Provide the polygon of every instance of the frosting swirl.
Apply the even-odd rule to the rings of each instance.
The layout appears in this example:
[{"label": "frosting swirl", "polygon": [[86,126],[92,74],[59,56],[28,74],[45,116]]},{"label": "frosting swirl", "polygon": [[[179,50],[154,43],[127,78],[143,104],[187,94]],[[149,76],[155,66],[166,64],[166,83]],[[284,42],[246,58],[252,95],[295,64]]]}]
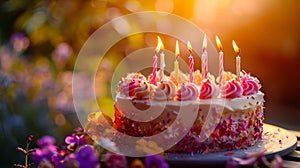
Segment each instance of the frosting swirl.
[{"label": "frosting swirl", "polygon": [[202,99],[206,99],[214,97],[217,97],[219,93],[219,91],[215,83],[211,82],[209,79],[205,79],[202,83],[200,91],[200,95],[199,98]]},{"label": "frosting swirl", "polygon": [[226,82],[224,86],[223,84],[221,87],[221,96],[224,98],[232,98],[241,97],[243,93],[243,89],[240,83],[232,79],[232,80]]},{"label": "frosting swirl", "polygon": [[134,99],[143,100],[150,99],[150,94],[152,90],[152,88],[150,84],[145,82],[138,87],[134,89],[135,93],[134,97],[136,98]]},{"label": "frosting swirl", "polygon": [[126,96],[134,96],[135,94],[135,88],[139,87],[141,85],[139,84],[146,81],[145,75],[144,77],[141,73],[128,73],[126,77],[121,79],[121,80],[118,84],[117,92],[118,92]]},{"label": "frosting swirl", "polygon": [[179,101],[196,100],[199,94],[198,89],[195,84],[191,83],[189,84],[182,84],[180,85],[180,89],[178,91],[177,98]]},{"label": "frosting swirl", "polygon": [[163,101],[173,99],[176,95],[176,89],[175,85],[172,81],[168,80],[166,81],[162,81],[158,86],[154,92],[153,99],[159,101]]},{"label": "frosting swirl", "polygon": [[125,82],[125,81],[120,84],[118,88],[118,91],[122,94],[126,96],[134,96],[135,92],[135,88],[139,87],[140,83],[140,81],[136,80],[132,80],[128,82]]},{"label": "frosting swirl", "polygon": [[258,80],[257,82],[252,76],[251,78],[250,74],[245,74],[241,79],[241,84],[243,88],[243,95],[246,96],[253,94],[256,94],[258,92],[259,88]]}]

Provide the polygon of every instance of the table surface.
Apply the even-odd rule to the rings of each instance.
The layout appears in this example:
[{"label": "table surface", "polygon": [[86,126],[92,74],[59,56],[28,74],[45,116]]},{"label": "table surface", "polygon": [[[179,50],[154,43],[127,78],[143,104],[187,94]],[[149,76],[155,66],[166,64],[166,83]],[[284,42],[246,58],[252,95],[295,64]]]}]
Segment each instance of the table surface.
[{"label": "table surface", "polygon": [[285,156],[283,156],[283,162],[284,168],[300,168],[300,131],[293,131],[289,130],[297,136],[297,148],[291,153]]}]

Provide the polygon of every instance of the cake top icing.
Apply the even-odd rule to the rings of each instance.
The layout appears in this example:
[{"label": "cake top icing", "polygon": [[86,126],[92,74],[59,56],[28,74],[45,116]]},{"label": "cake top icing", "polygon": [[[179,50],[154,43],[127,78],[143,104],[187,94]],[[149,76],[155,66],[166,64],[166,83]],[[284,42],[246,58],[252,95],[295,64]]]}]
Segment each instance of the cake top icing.
[{"label": "cake top icing", "polygon": [[147,77],[140,73],[128,73],[126,77],[122,78],[119,82],[117,90],[117,94],[139,100],[169,101],[176,101],[199,100],[215,98],[221,98],[230,99],[257,94],[261,88],[261,84],[257,78],[252,76],[244,71],[241,74],[240,80],[238,80],[237,76],[230,72],[224,72],[222,83],[218,82],[213,75],[209,74],[207,78],[203,79],[201,72],[197,69],[194,73],[194,81],[192,82],[189,81],[189,76],[181,71],[179,73],[179,81],[174,76],[174,72],[171,73],[170,76],[165,75],[163,76],[156,75],[157,81],[156,85],[151,83],[152,78],[151,74]]}]

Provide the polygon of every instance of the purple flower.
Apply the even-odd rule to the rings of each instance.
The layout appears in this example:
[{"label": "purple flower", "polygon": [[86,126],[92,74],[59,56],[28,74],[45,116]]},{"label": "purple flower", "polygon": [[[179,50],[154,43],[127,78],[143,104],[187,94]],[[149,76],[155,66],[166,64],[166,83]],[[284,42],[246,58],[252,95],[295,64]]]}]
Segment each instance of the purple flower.
[{"label": "purple flower", "polygon": [[50,136],[46,135],[47,136],[44,136],[41,138],[37,140],[37,144],[41,147],[46,147],[50,145],[54,145],[56,141],[55,138],[54,138]]},{"label": "purple flower", "polygon": [[153,166],[157,168],[169,168],[169,166],[160,155],[150,155],[148,156],[147,156],[145,160],[145,164],[146,168],[152,168]]},{"label": "purple flower", "polygon": [[119,154],[109,153],[107,154],[106,155],[104,161],[107,167],[112,168],[127,168],[127,161],[125,156]]},{"label": "purple flower", "polygon": [[100,168],[100,164],[99,162],[97,153],[94,150],[90,145],[85,145],[81,147],[80,147],[77,153],[76,154],[76,159],[78,162],[80,166],[80,168]]},{"label": "purple flower", "polygon": [[33,159],[38,163],[42,162],[40,161],[47,159],[45,160],[51,161],[52,156],[56,154],[57,154],[57,147],[53,144],[55,143],[55,139],[53,137],[49,136],[43,136],[42,138],[38,139],[37,144],[42,148],[37,148],[32,154]]},{"label": "purple flower", "polygon": [[32,156],[35,161],[39,164],[42,160],[47,159],[45,160],[51,161],[53,154],[54,156],[57,152],[57,147],[53,145],[49,145],[41,148],[36,149],[36,151],[32,153]]},{"label": "purple flower", "polygon": [[12,35],[10,40],[13,46],[14,50],[17,50],[15,51],[20,52],[26,49],[26,47],[27,49],[30,43],[28,38],[22,33],[16,33]]},{"label": "purple flower", "polygon": [[83,135],[78,135],[74,134],[70,136],[68,136],[65,138],[65,142],[68,144],[67,148],[72,151],[74,150],[76,146],[79,146],[87,143],[85,141],[85,136]]},{"label": "purple flower", "polygon": [[60,149],[56,154],[52,156],[52,161],[55,166],[56,167],[60,168],[65,161],[65,157],[69,154],[68,153],[65,149]]}]

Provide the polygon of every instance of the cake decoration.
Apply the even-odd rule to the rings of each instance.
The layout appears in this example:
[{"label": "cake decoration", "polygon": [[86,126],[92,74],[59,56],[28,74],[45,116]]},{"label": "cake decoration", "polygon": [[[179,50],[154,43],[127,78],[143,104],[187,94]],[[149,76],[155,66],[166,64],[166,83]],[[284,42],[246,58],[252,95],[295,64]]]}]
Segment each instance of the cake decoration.
[{"label": "cake decoration", "polygon": [[[192,127],[184,137],[167,152],[200,153],[205,153],[228,150],[246,148],[254,144],[262,137],[264,114],[264,93],[260,92],[261,85],[256,77],[254,77],[244,71],[240,72],[240,58],[236,59],[237,71],[234,73],[224,70],[223,63],[223,49],[221,44],[218,44],[219,49],[220,67],[217,79],[216,77],[208,72],[208,54],[206,50],[207,44],[205,35],[202,48],[203,52],[201,56],[202,64],[202,70],[194,69],[194,62],[192,52],[191,44],[188,42],[189,58],[189,72],[185,73],[180,70],[178,61],[179,53],[179,46],[177,40],[176,47],[174,69],[169,75],[164,74],[164,56],[162,57],[159,70],[157,67],[158,58],[155,58],[161,51],[163,44],[159,37],[159,44],[155,52],[152,73],[144,75],[136,72],[128,73],[126,77],[121,79],[116,90],[117,94],[115,100],[115,119],[112,124],[116,130],[131,136],[140,137],[156,135],[165,130],[169,130],[172,136],[167,136],[164,140],[171,141],[176,133],[172,132],[169,128],[174,122],[181,109],[190,110],[198,113],[195,119]],[[160,115],[147,122],[139,122],[126,117],[126,114],[134,115],[141,112],[140,109],[147,109],[149,114],[154,110],[161,110]],[[185,129],[184,124],[177,121],[175,129],[177,132]],[[239,48],[234,48],[239,58],[240,52]]]},{"label": "cake decoration", "polygon": [[257,78],[256,81],[252,76],[251,78],[250,74],[244,74],[242,78],[241,79],[241,85],[242,85],[244,92],[243,90],[243,95],[245,96],[255,94],[259,91],[259,86]]},{"label": "cake decoration", "polygon": [[221,96],[224,98],[232,98],[241,97],[243,93],[243,89],[240,83],[235,80],[232,79],[232,80],[226,82],[224,86],[223,84],[220,89],[221,89]]},{"label": "cake decoration", "polygon": [[199,94],[198,91],[198,89],[195,84],[191,83],[189,84],[181,84],[179,89],[178,92],[177,96],[178,96],[177,100],[182,101],[192,100],[196,100]]},{"label": "cake decoration", "polygon": [[200,91],[200,97],[198,98],[203,99],[207,99],[215,97],[217,97],[219,93],[219,89],[217,87],[215,83],[211,82],[211,80],[209,79],[205,79],[202,83]]}]

